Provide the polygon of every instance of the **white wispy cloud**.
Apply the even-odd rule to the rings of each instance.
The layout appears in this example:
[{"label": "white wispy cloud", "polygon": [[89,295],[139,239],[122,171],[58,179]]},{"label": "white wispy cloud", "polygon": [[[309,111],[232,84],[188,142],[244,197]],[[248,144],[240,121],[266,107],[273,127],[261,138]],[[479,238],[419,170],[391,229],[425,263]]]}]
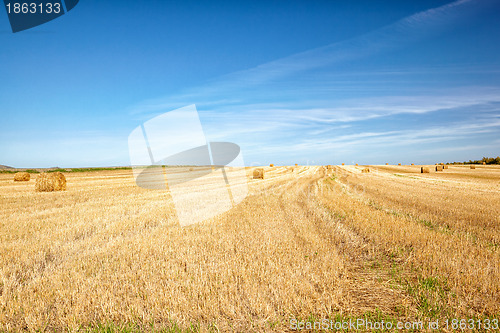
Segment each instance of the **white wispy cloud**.
[{"label": "white wispy cloud", "polygon": [[[418,66],[409,68],[367,69],[361,72],[344,69],[343,64],[410,46],[416,42],[452,29],[490,8],[495,1],[459,0],[446,5],[409,16],[390,25],[355,38],[296,54],[218,78],[204,85],[162,98],[146,101],[130,108],[129,113],[142,120],[193,103],[197,105],[207,137],[210,141],[233,141],[247,149],[250,155],[302,154],[313,152],[320,155],[327,151],[348,151],[386,148],[438,144],[447,149],[456,144],[462,135],[479,136],[499,132],[499,107],[491,105],[500,102],[500,87],[493,85],[465,84],[452,86],[427,87],[425,83],[416,86],[406,85],[404,90],[400,88],[401,83],[395,77],[406,76],[408,83],[417,75],[422,75]],[[418,129],[402,122],[395,131],[391,123],[397,116],[427,116],[434,113],[438,118],[444,114],[449,116],[448,124],[434,124],[427,118]],[[445,73],[484,73],[489,69],[482,64],[479,68],[469,64],[465,67],[455,64],[444,67],[425,67],[428,74]],[[370,122],[382,122],[383,129],[371,126]],[[477,117],[470,116],[470,112],[477,112]],[[363,82],[369,76],[369,85]]]},{"label": "white wispy cloud", "polygon": [[[205,85],[191,88],[182,93],[177,94],[158,99],[146,101],[130,108],[129,112],[134,115],[143,113],[150,114],[160,111],[170,110],[192,103],[206,107],[238,103],[252,103],[251,99],[258,96],[244,96],[241,91],[253,86],[265,85],[285,78],[297,73],[333,65],[366,57],[386,51],[404,47],[426,38],[455,27],[457,22],[464,22],[479,12],[487,10],[495,2],[491,0],[460,0],[442,6],[411,15],[392,24],[352,39],[335,43],[289,56],[254,67],[229,74],[213,80]],[[269,88],[277,90],[282,89],[282,84],[269,87],[263,87],[262,95],[268,92]],[[240,98],[232,98],[236,95]]]},{"label": "white wispy cloud", "polygon": [[[426,144],[430,144],[435,145],[441,142],[448,142],[456,140],[463,140],[467,136],[471,136],[488,133],[498,133],[500,130],[500,121],[484,121],[479,123],[471,124],[462,123],[449,126],[439,126],[423,129],[394,131],[364,132],[352,134],[303,140],[302,142],[297,143],[286,146],[286,151],[295,153],[299,156],[308,152],[313,152],[320,153],[326,151],[331,151],[354,150],[360,147],[364,150],[369,150],[394,147],[408,147]],[[274,145],[270,144],[261,148],[261,152],[268,154],[283,152],[283,145]],[[480,147],[483,145],[475,145],[475,147]],[[448,146],[446,150],[452,149]]]}]

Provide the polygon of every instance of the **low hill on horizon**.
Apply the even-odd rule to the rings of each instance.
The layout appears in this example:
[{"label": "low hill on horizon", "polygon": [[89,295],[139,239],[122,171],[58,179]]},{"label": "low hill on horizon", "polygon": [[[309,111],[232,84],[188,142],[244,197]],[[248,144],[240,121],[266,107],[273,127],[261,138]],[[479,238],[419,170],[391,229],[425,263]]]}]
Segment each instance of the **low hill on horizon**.
[{"label": "low hill on horizon", "polygon": [[1,165],[0,165],[0,169],[16,169],[12,167],[11,166]]}]

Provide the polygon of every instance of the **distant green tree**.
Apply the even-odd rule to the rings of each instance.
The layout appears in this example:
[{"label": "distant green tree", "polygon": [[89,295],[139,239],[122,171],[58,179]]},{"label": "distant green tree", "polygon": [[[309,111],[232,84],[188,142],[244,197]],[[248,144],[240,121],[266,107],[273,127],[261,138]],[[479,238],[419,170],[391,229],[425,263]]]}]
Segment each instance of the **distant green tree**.
[{"label": "distant green tree", "polygon": [[500,164],[500,156],[495,157],[497,158],[491,157],[484,157],[480,160],[476,160],[472,161],[472,160],[461,162],[454,162],[449,164],[483,164],[483,162],[487,164]]}]

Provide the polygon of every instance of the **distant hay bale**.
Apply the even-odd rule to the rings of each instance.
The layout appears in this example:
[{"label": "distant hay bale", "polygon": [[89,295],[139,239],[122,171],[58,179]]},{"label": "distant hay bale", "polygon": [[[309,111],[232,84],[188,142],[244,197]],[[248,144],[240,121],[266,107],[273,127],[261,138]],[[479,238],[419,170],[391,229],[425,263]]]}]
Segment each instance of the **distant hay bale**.
[{"label": "distant hay bale", "polygon": [[264,169],[260,168],[253,170],[253,179],[264,179]]},{"label": "distant hay bale", "polygon": [[448,165],[444,165],[443,168],[444,169],[448,169]]},{"label": "distant hay bale", "polygon": [[401,166],[401,163],[398,163],[398,166]]},{"label": "distant hay bale", "polygon": [[412,166],[414,166],[414,163],[411,163]]},{"label": "distant hay bale", "polygon": [[430,173],[430,171],[428,167],[421,167],[421,173]]},{"label": "distant hay bale", "polygon": [[342,167],[343,166],[346,164],[342,163]]},{"label": "distant hay bale", "polygon": [[66,190],[66,179],[64,175],[60,172],[55,172],[53,173],[43,173],[39,174],[36,180],[35,185],[35,191],[39,192],[43,192],[62,191]]},{"label": "distant hay bale", "polygon": [[385,165],[390,165],[387,163],[385,163]]},{"label": "distant hay bale", "polygon": [[369,173],[370,171],[370,169],[368,168],[364,168],[363,170],[362,168],[362,173]]},{"label": "distant hay bale", "polygon": [[30,179],[30,174],[27,172],[16,172],[14,176],[14,181],[29,181]]},{"label": "distant hay bale", "polygon": [[274,164],[270,164],[270,167],[274,167]]},{"label": "distant hay bale", "polygon": [[194,171],[194,169],[193,168],[189,168],[189,171]]},{"label": "distant hay bale", "polygon": [[443,166],[441,165],[437,165],[435,168],[436,172],[441,171],[443,171]]},{"label": "distant hay bale", "polygon": [[299,165],[296,163],[295,166],[296,167]]},{"label": "distant hay bale", "polygon": [[470,169],[475,169],[475,165],[470,165]]},{"label": "distant hay bale", "polygon": [[358,166],[357,162],[355,165],[356,166]]},{"label": "distant hay bale", "polygon": [[486,162],[482,162],[483,165],[486,165]]}]

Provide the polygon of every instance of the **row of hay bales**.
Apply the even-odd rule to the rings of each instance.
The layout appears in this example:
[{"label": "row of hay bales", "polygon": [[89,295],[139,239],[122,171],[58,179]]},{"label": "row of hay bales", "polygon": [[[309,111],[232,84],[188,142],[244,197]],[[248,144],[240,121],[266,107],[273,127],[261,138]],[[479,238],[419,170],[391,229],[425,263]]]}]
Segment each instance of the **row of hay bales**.
[{"label": "row of hay bales", "polygon": [[[264,168],[257,168],[253,170],[253,179],[264,179]],[[287,171],[294,172],[296,167],[298,167],[298,164],[295,164],[295,167],[288,167],[286,169]],[[270,167],[273,168],[274,166],[274,164],[270,164]]]},{"label": "row of hay bales", "polygon": [[[435,171],[438,172],[442,171],[449,168],[448,167],[447,165],[436,165],[435,167]],[[421,167],[421,173],[430,173],[430,168],[428,167]]]},{"label": "row of hay bales", "polygon": [[[443,163],[438,164],[440,165],[444,168],[442,169],[448,169],[448,165],[446,165]],[[470,169],[475,169],[475,165],[470,165]],[[483,166],[485,163],[486,162],[483,162]],[[437,163],[436,165],[438,165]]]},{"label": "row of hay bales", "polygon": [[[264,179],[264,169],[262,168],[257,168],[259,169],[254,169],[253,174],[253,179]],[[444,165],[444,163],[439,163],[441,164],[436,164],[435,169],[436,172],[439,172],[448,169],[448,165]],[[430,173],[430,168],[428,167],[421,167],[421,173]],[[369,173],[371,169],[367,168],[365,168],[360,171],[363,173]],[[332,165],[327,165],[325,169],[330,170],[334,169]],[[475,165],[470,165],[470,169],[475,169]],[[294,169],[292,168],[287,168],[287,170],[291,170],[293,173]],[[411,166],[415,166],[415,164],[411,162]],[[270,167],[274,167],[274,164],[270,164]],[[398,163],[398,166],[401,166],[401,163]],[[354,166],[358,166],[357,162]],[[342,163],[342,166],[344,166],[344,163]],[[386,165],[390,165],[387,162]],[[299,166],[296,163],[295,166]]]},{"label": "row of hay bales", "polygon": [[[272,163],[268,166],[273,167],[274,167],[274,163],[273,165]],[[296,162],[295,167],[298,167],[298,165]]]},{"label": "row of hay bales", "polygon": [[[54,172],[52,173],[40,173],[35,181],[35,191],[41,192],[65,191],[67,182],[65,176],[60,172]],[[28,172],[17,172],[14,176],[14,181],[30,181],[31,177]]]}]

